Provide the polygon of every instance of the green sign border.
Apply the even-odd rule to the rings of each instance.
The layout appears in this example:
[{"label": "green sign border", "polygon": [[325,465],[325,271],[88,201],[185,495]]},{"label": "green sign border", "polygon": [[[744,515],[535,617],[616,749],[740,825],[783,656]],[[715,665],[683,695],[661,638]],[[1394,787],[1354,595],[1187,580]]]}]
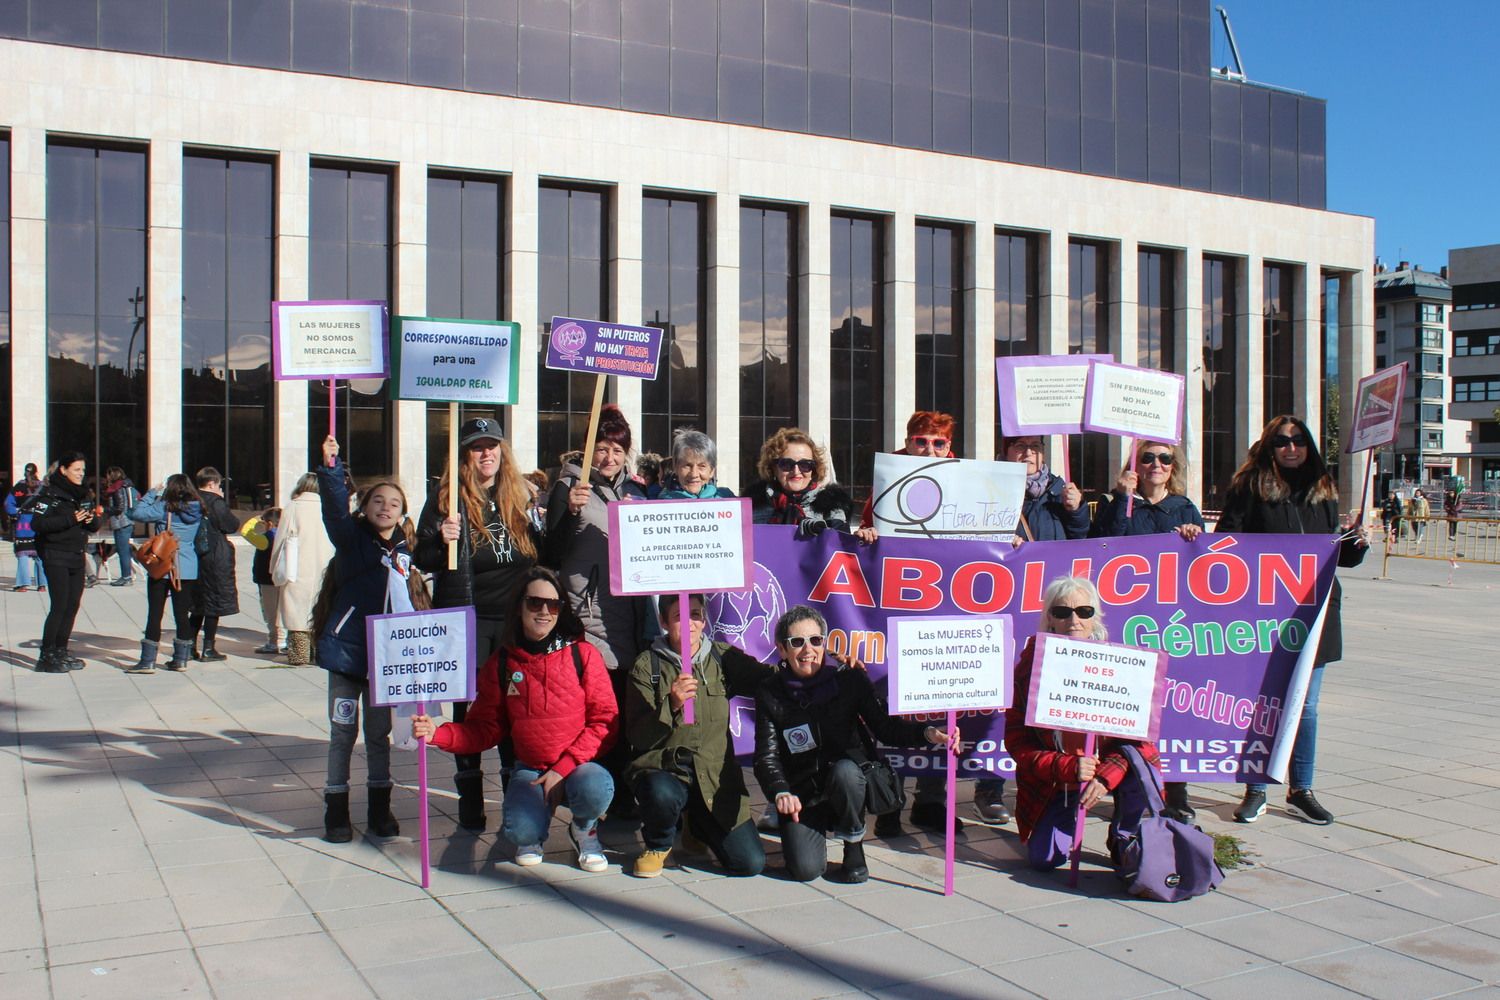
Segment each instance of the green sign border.
[{"label": "green sign border", "polygon": [[[517,406],[519,392],[519,367],[521,328],[519,322],[498,320],[492,321],[440,317],[390,316],[389,362],[391,370],[390,393],[391,399],[482,406]],[[455,399],[449,396],[404,396],[400,394],[400,370],[402,361],[401,338],[404,327],[408,322],[435,322],[497,328],[508,328],[511,334],[511,357],[508,398],[503,400]]]}]

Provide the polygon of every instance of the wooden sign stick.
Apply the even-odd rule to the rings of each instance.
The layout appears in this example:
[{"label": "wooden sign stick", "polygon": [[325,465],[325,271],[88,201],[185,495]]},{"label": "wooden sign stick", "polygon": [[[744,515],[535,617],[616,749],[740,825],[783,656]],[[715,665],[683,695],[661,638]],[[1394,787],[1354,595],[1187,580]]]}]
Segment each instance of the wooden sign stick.
[{"label": "wooden sign stick", "polygon": [[607,377],[602,374],[597,374],[587,437],[581,464],[582,476],[580,481],[586,485],[590,484],[594,453]]}]

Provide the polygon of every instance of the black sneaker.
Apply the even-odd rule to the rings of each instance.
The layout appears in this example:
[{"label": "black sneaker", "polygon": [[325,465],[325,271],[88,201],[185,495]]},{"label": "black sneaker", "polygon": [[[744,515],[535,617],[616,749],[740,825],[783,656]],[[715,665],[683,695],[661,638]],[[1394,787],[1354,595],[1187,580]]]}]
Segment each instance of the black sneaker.
[{"label": "black sneaker", "polygon": [[1331,824],[1335,817],[1318,802],[1311,789],[1295,789],[1288,792],[1286,800],[1287,811],[1292,815],[1312,824],[1321,826]]},{"label": "black sneaker", "polygon": [[[931,803],[917,803],[912,806],[910,812],[910,821],[916,827],[939,833],[946,833],[947,812],[945,803],[935,802]],[[963,830],[963,822],[961,818],[955,817],[955,833]]]},{"label": "black sneaker", "polygon": [[1188,799],[1186,783],[1176,782],[1165,782],[1165,795],[1163,816],[1190,825],[1195,824],[1196,814]]},{"label": "black sneaker", "polygon": [[900,811],[877,815],[874,827],[875,835],[882,839],[891,839],[903,835]]},{"label": "black sneaker", "polygon": [[1254,823],[1263,815],[1266,809],[1266,796],[1265,791],[1247,790],[1241,803],[1234,813],[1235,821],[1241,823]]}]

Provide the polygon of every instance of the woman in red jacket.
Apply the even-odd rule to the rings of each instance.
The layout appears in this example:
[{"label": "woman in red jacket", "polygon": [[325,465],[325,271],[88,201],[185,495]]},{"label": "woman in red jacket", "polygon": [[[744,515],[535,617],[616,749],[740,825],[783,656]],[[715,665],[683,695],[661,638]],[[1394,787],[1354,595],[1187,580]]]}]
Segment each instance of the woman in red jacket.
[{"label": "woman in red jacket", "polygon": [[540,864],[553,810],[564,801],[572,814],[570,829],[580,869],[599,872],[608,866],[597,835],[597,823],[611,802],[615,785],[608,771],[595,760],[616,741],[619,711],[601,655],[584,638],[584,628],[564,597],[561,583],[554,571],[536,566],[522,576],[516,603],[507,621],[500,648],[479,671],[477,696],[463,722],[435,726],[425,714],[413,717],[413,735],[454,754],[480,754],[510,736],[517,760],[504,798],[502,832],[517,847],[516,862],[524,867]]}]

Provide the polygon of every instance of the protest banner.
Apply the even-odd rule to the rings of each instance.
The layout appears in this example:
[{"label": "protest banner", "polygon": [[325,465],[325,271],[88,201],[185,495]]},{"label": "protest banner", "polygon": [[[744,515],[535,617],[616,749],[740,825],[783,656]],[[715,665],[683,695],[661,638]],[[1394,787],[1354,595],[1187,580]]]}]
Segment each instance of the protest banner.
[{"label": "protest banner", "polygon": [[[691,629],[689,625],[690,594],[706,594],[729,590],[744,590],[752,582],[753,550],[751,506],[748,498],[720,500],[663,500],[647,503],[618,501],[608,504],[610,589],[615,596],[654,596],[673,592],[678,596],[679,642],[682,675],[692,673]],[[684,723],[691,725],[695,721],[691,699],[684,706]]]},{"label": "protest banner", "polygon": [[[1008,616],[994,618],[913,616],[893,619],[892,653],[888,680],[892,711],[896,714],[946,712],[946,730],[950,735],[958,729],[957,714],[960,710],[1005,710],[1012,700],[1012,665],[1015,657]],[[946,756],[946,821],[944,895],[952,896],[954,889],[954,853],[956,805],[956,756],[951,741]]]},{"label": "protest banner", "polygon": [[1111,355],[1082,354],[1068,355],[1009,356],[996,359],[996,383],[1002,433],[1005,437],[1063,434],[1063,477],[1070,482],[1067,435],[1083,432],[1084,405],[1090,364],[1095,361],[1113,361]]},{"label": "protest banner", "polygon": [[[448,467],[456,477],[459,466],[460,403],[514,405],[518,398],[520,327],[518,323],[398,316],[393,318],[390,354],[392,361],[391,395],[393,399],[449,403]],[[448,542],[448,570],[458,569],[458,542]],[[459,504],[453,501],[453,512],[459,511]]]},{"label": "protest banner", "polygon": [[657,378],[664,332],[660,327],[638,326],[553,316],[545,359],[546,368],[580,374],[592,371],[596,377],[591,412],[581,466],[583,483],[589,483],[607,375],[614,375],[650,380]]},{"label": "protest banner", "polygon": [[[415,706],[417,714],[426,714],[430,702],[469,702],[476,694],[476,636],[474,607],[465,607],[366,616],[369,703],[373,706]],[[430,835],[428,811],[428,779],[426,739],[418,740],[418,764],[421,876],[421,887],[430,887]]]},{"label": "protest banner", "polygon": [[329,392],[329,437],[336,437],[337,379],[382,379],[388,377],[387,334],[387,308],[385,302],[376,300],[317,300],[313,301],[272,301],[273,377],[277,380],[327,380]]},{"label": "protest banner", "polygon": [[1360,514],[1355,524],[1363,524],[1371,478],[1370,474],[1375,449],[1395,442],[1399,431],[1402,402],[1408,367],[1406,361],[1361,378],[1357,386],[1354,415],[1344,453],[1353,454],[1362,450],[1369,451],[1361,488]]},{"label": "protest banner", "polygon": [[1027,467],[1020,463],[878,453],[875,457],[871,508],[874,526],[884,537],[889,535],[935,539],[967,539],[1009,541],[1014,534],[1023,507]]},{"label": "protest banner", "polygon": [[[1185,378],[1174,373],[1097,361],[1090,366],[1086,399],[1084,425],[1087,430],[1125,436],[1131,473],[1137,470],[1137,439],[1178,445],[1181,441]],[[1126,518],[1132,514],[1134,495],[1134,491],[1126,498]]]}]

